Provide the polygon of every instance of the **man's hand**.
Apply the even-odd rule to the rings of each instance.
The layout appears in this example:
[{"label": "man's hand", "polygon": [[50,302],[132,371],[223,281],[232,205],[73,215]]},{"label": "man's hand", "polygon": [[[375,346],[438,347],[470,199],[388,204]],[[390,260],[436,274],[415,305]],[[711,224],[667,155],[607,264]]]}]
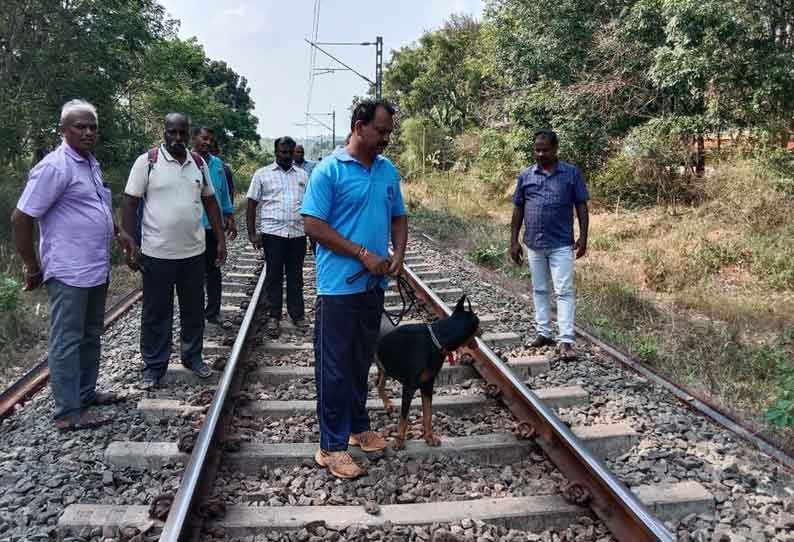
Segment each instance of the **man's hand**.
[{"label": "man's hand", "polygon": [[129,268],[135,271],[139,270],[138,257],[139,249],[135,241],[130,235],[123,231],[119,231],[117,238],[117,241],[120,246],[125,257],[126,262]]},{"label": "man's hand", "polygon": [[216,248],[216,255],[215,265],[218,267],[222,267],[225,263],[227,256],[227,250],[225,241],[222,237],[217,243]]},{"label": "man's hand", "polygon": [[521,265],[523,261],[523,251],[521,245],[517,242],[511,242],[510,249],[510,254],[511,258],[516,265]]},{"label": "man's hand", "polygon": [[235,220],[233,215],[225,215],[225,227],[227,238],[231,241],[235,240],[238,234]]},{"label": "man's hand", "polygon": [[586,256],[587,246],[587,239],[580,237],[575,243],[574,247],[576,251],[576,259]]},{"label": "man's hand", "polygon": [[392,276],[396,276],[400,273],[403,263],[404,259],[404,255],[399,255],[395,253],[391,260],[388,270],[388,274]]},{"label": "man's hand", "polygon": [[255,249],[260,250],[263,246],[262,242],[262,238],[261,234],[255,233],[251,234],[249,234],[249,240],[252,245]]},{"label": "man's hand", "polygon": [[381,276],[389,272],[389,266],[387,260],[371,252],[367,251],[360,259],[361,263],[365,266],[370,273],[375,276]]},{"label": "man's hand", "polygon": [[23,291],[31,291],[35,290],[41,286],[43,281],[43,272],[37,264],[36,266],[25,270],[25,283],[23,286]]}]

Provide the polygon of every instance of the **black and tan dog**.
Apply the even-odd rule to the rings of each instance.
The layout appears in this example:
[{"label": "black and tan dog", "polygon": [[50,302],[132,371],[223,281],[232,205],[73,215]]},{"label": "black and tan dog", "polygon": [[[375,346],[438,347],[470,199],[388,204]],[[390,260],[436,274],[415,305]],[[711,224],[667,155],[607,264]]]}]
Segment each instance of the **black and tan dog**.
[{"label": "black and tan dog", "polygon": [[432,399],[434,382],[448,354],[452,352],[471,339],[478,330],[479,320],[469,304],[469,310],[464,309],[465,294],[458,301],[452,314],[447,318],[438,320],[430,324],[409,324],[394,328],[384,316],[382,320],[381,335],[377,344],[376,363],[379,369],[377,383],[378,391],[386,409],[392,413],[393,408],[385,390],[385,376],[393,378],[402,384],[401,414],[395,448],[400,449],[404,447],[411,401],[417,389],[421,390],[424,439],[429,446],[440,446],[440,439],[432,433]]}]

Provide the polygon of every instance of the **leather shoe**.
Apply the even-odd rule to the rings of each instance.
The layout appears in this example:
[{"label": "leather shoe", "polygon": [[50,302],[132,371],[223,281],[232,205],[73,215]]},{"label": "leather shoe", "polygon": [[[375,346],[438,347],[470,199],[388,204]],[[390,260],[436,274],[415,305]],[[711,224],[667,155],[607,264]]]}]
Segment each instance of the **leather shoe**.
[{"label": "leather shoe", "polygon": [[95,405],[100,406],[104,406],[114,404],[123,401],[125,398],[122,396],[113,392],[101,392],[97,391],[94,395],[93,399],[84,405],[86,407]]},{"label": "leather shoe", "polygon": [[555,341],[548,337],[541,335],[537,335],[537,337],[531,342],[529,346],[534,348],[538,348],[546,346],[551,346],[555,345]]}]

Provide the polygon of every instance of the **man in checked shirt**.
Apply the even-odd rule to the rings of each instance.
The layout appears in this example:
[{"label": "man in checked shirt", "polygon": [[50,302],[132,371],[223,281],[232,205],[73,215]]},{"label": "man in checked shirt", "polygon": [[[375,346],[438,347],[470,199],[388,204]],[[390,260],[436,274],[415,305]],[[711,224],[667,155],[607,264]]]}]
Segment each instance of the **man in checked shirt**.
[{"label": "man in checked shirt", "polygon": [[[535,132],[533,152],[536,163],[522,172],[519,177],[513,199],[514,209],[512,218],[510,254],[516,264],[522,264],[523,253],[519,240],[520,228],[524,226],[524,243],[528,249],[528,259],[532,282],[537,336],[530,345],[536,348],[554,345],[555,341],[551,337],[551,313],[550,291],[552,286],[557,296],[558,338],[559,345],[557,351],[561,360],[573,360],[576,356],[573,347],[575,337],[574,326],[575,304],[574,275],[574,260],[586,255],[589,225],[588,201],[589,197],[583,175],[577,167],[558,159],[558,135],[549,129]],[[574,242],[574,210],[579,222],[579,238]]]},{"label": "man in checked shirt", "polygon": [[[287,311],[295,326],[304,332],[309,328],[304,313],[303,286],[303,263],[306,251],[306,238],[300,211],[308,179],[306,172],[293,164],[293,154],[296,144],[289,136],[275,139],[275,162],[256,171],[247,194],[247,225],[249,240],[255,248],[264,250],[266,269],[265,287],[270,307],[266,330],[271,337],[276,338],[280,332],[280,321],[282,316],[283,278],[286,271],[287,287]],[[256,204],[260,204],[260,235],[256,231]]]}]

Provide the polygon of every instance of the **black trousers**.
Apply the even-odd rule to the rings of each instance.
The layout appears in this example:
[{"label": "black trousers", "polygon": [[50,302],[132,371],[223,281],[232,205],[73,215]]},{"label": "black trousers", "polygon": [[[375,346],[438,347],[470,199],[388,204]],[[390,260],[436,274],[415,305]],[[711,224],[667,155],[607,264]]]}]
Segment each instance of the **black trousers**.
[{"label": "black trousers", "polygon": [[217,254],[217,241],[212,229],[205,229],[206,245],[204,256],[205,262],[206,306],[204,312],[205,319],[213,319],[219,317],[221,308],[222,282],[221,269],[215,265]]},{"label": "black trousers", "polygon": [[144,375],[159,380],[166,372],[172,348],[172,340],[174,293],[175,289],[178,296],[181,326],[181,361],[184,366],[192,368],[202,361],[202,355],[204,324],[204,255],[200,254],[191,258],[172,260],[141,256],[143,276],[143,298],[141,336],[141,352],[144,364]]},{"label": "black trousers", "polygon": [[306,252],[306,237],[287,238],[263,233],[262,237],[266,266],[265,288],[270,305],[269,316],[280,319],[282,315],[283,287],[284,275],[286,271],[287,293],[287,310],[291,319],[296,320],[304,317],[303,280],[303,264]]}]

